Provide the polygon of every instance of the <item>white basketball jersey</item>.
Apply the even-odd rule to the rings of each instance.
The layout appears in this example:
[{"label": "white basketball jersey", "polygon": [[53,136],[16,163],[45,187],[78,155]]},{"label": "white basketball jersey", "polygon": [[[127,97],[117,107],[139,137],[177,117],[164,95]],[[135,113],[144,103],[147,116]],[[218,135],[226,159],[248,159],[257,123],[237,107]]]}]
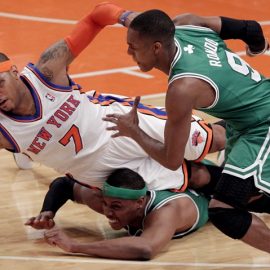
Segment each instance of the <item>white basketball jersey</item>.
[{"label": "white basketball jersey", "polygon": [[[125,137],[111,138],[112,132],[105,129],[112,124],[101,119],[110,113],[126,113],[130,110],[133,103],[132,99],[115,96],[90,95],[80,93],[77,86],[71,81],[71,87],[63,87],[50,83],[33,64],[28,64],[24,69],[21,75],[21,79],[29,89],[35,102],[36,112],[34,116],[20,116],[0,111],[0,130],[5,137],[13,145],[15,152],[22,152],[30,156],[32,160],[53,168],[61,174],[69,174],[79,182],[92,186],[101,187],[106,178],[114,169],[127,167],[140,173],[147,183],[149,189],[186,188],[187,176],[185,165],[176,171],[168,170],[149,157],[141,147],[132,139]],[[186,157],[191,160],[195,160],[203,158],[210,148],[212,137],[211,129],[207,128],[201,119],[194,116],[191,128],[191,134],[186,149]],[[163,141],[166,114],[164,110],[139,104],[139,116],[140,126],[146,133],[159,141]]]}]

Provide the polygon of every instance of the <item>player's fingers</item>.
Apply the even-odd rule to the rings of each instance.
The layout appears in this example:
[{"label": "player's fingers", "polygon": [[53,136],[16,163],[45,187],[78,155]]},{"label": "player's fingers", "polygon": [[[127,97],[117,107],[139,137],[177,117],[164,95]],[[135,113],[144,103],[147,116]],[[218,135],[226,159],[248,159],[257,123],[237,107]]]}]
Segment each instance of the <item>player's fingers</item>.
[{"label": "player's fingers", "polygon": [[50,219],[48,223],[48,225],[49,229],[53,228],[55,225],[55,223],[53,219]]},{"label": "player's fingers", "polygon": [[49,217],[45,215],[40,215],[39,222],[43,222],[41,223],[46,222],[49,220]]},{"label": "player's fingers", "polygon": [[42,229],[47,228],[47,223],[49,219],[49,217],[41,215],[39,215],[33,219],[31,225],[33,227],[36,229]]},{"label": "player's fingers", "polygon": [[118,132],[113,134],[112,133],[111,137],[114,138],[121,136],[120,133],[121,132]]},{"label": "player's fingers", "polygon": [[107,114],[106,117],[109,117],[118,119],[120,116],[120,114],[112,113],[114,114]]},{"label": "player's fingers", "polygon": [[34,223],[40,222],[40,221],[42,218],[42,214],[39,214],[39,215],[35,217]]},{"label": "player's fingers", "polygon": [[106,128],[106,130],[115,131],[119,130],[118,129],[118,127],[117,126],[114,126]]},{"label": "player's fingers", "polygon": [[39,224],[43,229],[47,229],[48,230],[53,228],[54,227],[54,223],[53,219],[48,219],[50,220],[47,220]]},{"label": "player's fingers", "polygon": [[110,117],[105,117],[101,119],[103,119],[103,120],[108,122],[115,123],[116,124],[118,120],[118,118]]},{"label": "player's fingers", "polygon": [[136,110],[137,110],[140,100],[141,97],[140,96],[136,96],[135,101],[134,99],[133,109]]},{"label": "player's fingers", "polygon": [[32,217],[28,219],[24,224],[25,225],[30,225],[30,227],[33,223],[35,219],[35,217]]}]

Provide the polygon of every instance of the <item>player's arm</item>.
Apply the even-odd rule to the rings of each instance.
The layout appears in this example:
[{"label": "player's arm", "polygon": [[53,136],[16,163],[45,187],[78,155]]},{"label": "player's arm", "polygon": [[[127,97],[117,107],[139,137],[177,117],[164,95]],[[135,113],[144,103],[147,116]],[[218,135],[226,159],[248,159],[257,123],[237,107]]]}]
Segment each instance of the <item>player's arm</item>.
[{"label": "player's arm", "polygon": [[166,204],[160,208],[150,213],[147,217],[144,223],[144,229],[142,235],[139,237],[149,245],[149,249],[151,252],[151,258],[157,255],[169,242],[172,238],[175,233],[187,230],[193,226],[197,219],[197,211],[195,206],[191,200],[187,197],[183,197],[172,201]]},{"label": "player's arm", "polygon": [[88,196],[88,192],[90,192],[89,188],[79,185],[75,181],[68,177],[59,177],[50,183],[49,189],[45,196],[40,214],[34,217],[28,219],[25,224],[31,226],[36,229],[48,229],[54,227],[54,222],[53,218],[54,218],[58,210],[69,200],[76,201],[77,203],[86,204],[85,202]]},{"label": "player's arm", "polygon": [[[58,229],[53,229],[45,232],[45,238],[48,243],[59,247],[68,252],[77,253],[81,253],[96,257],[100,257],[114,259],[146,260],[153,258],[171,239],[175,231],[180,220],[178,210],[176,207],[163,207],[160,209],[155,211],[145,218],[145,222],[144,231],[140,237],[132,237],[128,236],[115,239],[106,240],[89,243],[81,243],[69,237],[62,231]],[[181,218],[181,222],[185,222],[185,220]]]},{"label": "player's arm", "polygon": [[226,122],[223,120],[221,120],[211,124],[211,128],[213,133],[213,138],[211,146],[209,153],[212,153],[220,151],[224,149],[225,149],[226,141]]},{"label": "player's arm", "polygon": [[189,13],[187,13],[178,15],[174,18],[173,17],[173,21],[176,26],[187,25],[191,25],[205,27],[209,28],[218,33],[220,33],[221,27],[221,17],[217,16],[210,16],[208,17],[204,16],[204,17]]},{"label": "player's arm", "polygon": [[[181,78],[170,83],[167,93],[165,103],[167,114],[167,119],[164,134],[164,144],[160,143],[153,145],[152,143],[152,148],[148,148],[146,144],[148,142],[142,137],[138,137],[136,141],[143,147],[146,152],[164,166],[170,169],[175,170],[181,166],[183,162],[187,140],[190,135],[191,116],[193,108],[201,108],[210,106],[214,100],[215,96],[213,89],[207,82],[193,78]],[[200,88],[200,92],[196,90]],[[203,91],[204,95],[200,95]]]},{"label": "player's arm", "polygon": [[[176,170],[182,165],[187,141],[190,134],[190,130],[192,111],[193,108],[198,108],[207,107],[211,105],[215,98],[215,93],[211,86],[206,82],[193,78],[182,78],[174,81],[170,84],[167,93],[165,102],[167,114],[167,119],[164,132],[164,143],[157,140],[151,137],[140,128],[137,110],[139,99],[137,96],[132,109],[129,113],[123,115],[114,113],[106,115],[103,119],[116,125],[109,127],[106,129],[114,131],[112,137],[125,136],[129,137],[136,141],[144,150],[149,155],[163,166],[172,170]],[[196,91],[199,87],[200,91]]]},{"label": "player's arm", "polygon": [[[269,49],[269,44],[267,40],[264,36],[263,31],[261,25],[257,21],[253,20],[242,20],[219,16],[199,16],[194,14],[188,13],[184,13],[176,16],[173,21],[176,26],[185,25],[192,25],[210,28],[211,29],[219,34],[221,38],[225,40],[230,39],[240,39],[245,42],[247,46],[246,51],[248,56],[254,56],[262,54]],[[124,26],[128,27],[132,21],[139,13],[130,11],[125,11],[119,18],[119,22]]]},{"label": "player's arm", "polygon": [[137,112],[137,107],[139,103],[139,99],[137,96],[132,109],[129,113],[123,115],[117,114],[109,114],[104,117],[103,120],[111,122],[116,125],[107,128],[107,130],[111,130],[115,132],[111,137],[125,136],[130,137],[138,143],[144,150],[147,154],[165,167],[174,170],[178,169],[182,165],[184,157],[185,148],[190,131],[190,127],[192,110],[196,104],[197,96],[200,92],[193,91],[198,87],[198,83],[201,84],[201,81],[196,79],[181,79],[181,81],[177,80],[170,84],[166,97],[166,103],[167,119],[164,134],[164,143],[161,142],[151,137],[140,128]]},{"label": "player's arm", "polygon": [[96,6],[91,13],[90,13],[78,22],[74,29],[68,36],[54,44],[46,50],[42,54],[36,65],[36,66],[49,81],[57,85],[68,86],[69,82],[67,75],[67,67],[91,42],[95,37],[105,26],[117,23],[120,15],[123,13],[123,9],[113,4],[107,3],[103,3]]},{"label": "player's arm", "polygon": [[264,36],[263,31],[261,25],[257,21],[253,20],[242,20],[225,17],[219,16],[212,16],[206,17],[200,16],[193,14],[188,13],[176,16],[173,20],[176,26],[179,25],[192,25],[206,27],[211,29],[218,33],[222,39],[240,39],[247,44],[247,55],[252,56],[263,54],[269,47],[268,42]]}]

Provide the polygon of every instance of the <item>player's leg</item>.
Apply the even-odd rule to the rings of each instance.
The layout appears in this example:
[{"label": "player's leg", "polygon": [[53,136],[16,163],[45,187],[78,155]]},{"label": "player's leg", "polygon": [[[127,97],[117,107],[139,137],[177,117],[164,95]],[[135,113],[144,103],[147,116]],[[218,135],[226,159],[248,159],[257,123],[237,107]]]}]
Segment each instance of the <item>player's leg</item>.
[{"label": "player's leg", "polygon": [[210,202],[209,209],[209,215],[210,219],[215,226],[225,234],[230,237],[236,239],[240,239],[244,242],[252,246],[265,251],[270,252],[270,230],[260,218],[250,213],[246,210],[249,202],[252,196],[259,195],[259,189],[269,193],[270,165],[269,153],[270,145],[268,135],[268,125],[261,125],[250,131],[250,135],[247,131],[244,135],[236,131],[231,138],[227,141],[229,152],[223,172],[222,176],[217,185],[213,198]]},{"label": "player's leg", "polygon": [[211,125],[213,133],[213,140],[212,145],[210,149],[210,153],[211,153],[224,150],[226,143],[226,122],[223,120],[222,120],[212,124]]},{"label": "player's leg", "polygon": [[203,160],[205,161],[199,163],[195,162],[187,162],[189,169],[189,174],[188,187],[194,189],[199,192],[205,194],[203,195],[209,196],[213,195],[214,191],[215,188],[221,176],[223,168],[215,165],[214,163],[210,162],[204,162],[207,160]]},{"label": "player's leg", "polygon": [[215,190],[214,198],[210,201],[209,210],[209,215],[210,219],[215,226],[226,235],[234,239],[240,239],[244,242],[254,247],[265,251],[270,252],[270,248],[269,244],[270,238],[270,230],[261,219],[245,210],[251,197],[258,191],[255,186],[253,177],[244,180],[227,174],[223,174]]},{"label": "player's leg", "polygon": [[258,213],[270,213],[270,196],[267,194],[263,193],[251,199],[247,206],[248,211]]}]

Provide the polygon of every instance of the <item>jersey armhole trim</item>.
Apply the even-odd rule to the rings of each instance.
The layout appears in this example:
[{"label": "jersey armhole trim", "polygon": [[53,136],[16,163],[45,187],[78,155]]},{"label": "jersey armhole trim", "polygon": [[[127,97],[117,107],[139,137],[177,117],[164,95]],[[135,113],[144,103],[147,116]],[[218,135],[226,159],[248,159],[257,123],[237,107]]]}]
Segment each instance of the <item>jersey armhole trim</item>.
[{"label": "jersey armhole trim", "polygon": [[177,29],[181,29],[194,30],[207,32],[216,33],[216,32],[209,28],[200,26],[190,25],[180,25],[182,26],[178,26],[174,27]]},{"label": "jersey armhole trim", "polygon": [[[211,105],[210,106],[201,108],[202,109],[210,109],[214,107],[217,103],[219,99],[219,89],[217,85],[216,85],[214,81],[213,81],[208,77],[200,74],[192,73],[180,73],[182,74],[177,74],[172,77],[171,78],[168,83],[168,85],[169,85],[174,82],[174,81],[182,78],[187,77],[197,78],[202,80],[210,84],[214,90],[216,95],[215,94],[215,99]],[[200,109],[199,107],[198,109]]]}]

